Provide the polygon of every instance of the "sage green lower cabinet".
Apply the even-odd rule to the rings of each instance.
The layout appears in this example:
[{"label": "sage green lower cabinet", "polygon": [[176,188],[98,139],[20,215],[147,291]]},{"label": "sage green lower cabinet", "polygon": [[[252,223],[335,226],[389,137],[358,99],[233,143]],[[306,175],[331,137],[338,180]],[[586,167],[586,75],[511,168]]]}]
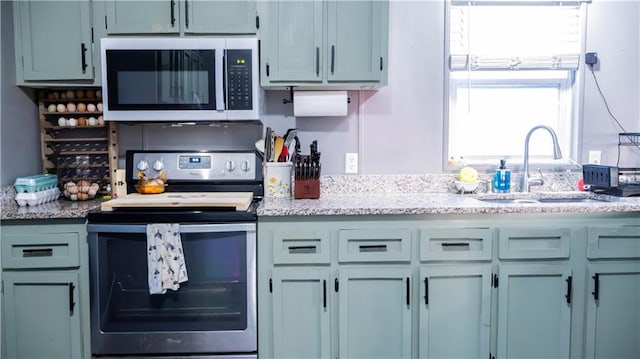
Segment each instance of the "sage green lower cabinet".
[{"label": "sage green lower cabinet", "polygon": [[40,271],[36,272],[7,272],[3,273],[5,305],[6,336],[7,356],[11,358],[82,358],[82,327],[77,303],[78,299],[79,275],[75,273],[49,272]]},{"label": "sage green lower cabinet", "polygon": [[525,214],[302,216],[258,217],[258,355],[261,359],[276,358],[292,359],[323,358],[339,359],[382,358],[472,359],[564,359],[636,359],[640,357],[640,215],[636,213],[540,213],[535,215]]},{"label": "sage green lower cabinet", "polygon": [[399,268],[382,266],[378,268],[354,268],[340,269],[339,282],[339,350],[341,358],[411,358],[411,270],[407,268]]},{"label": "sage green lower cabinet", "polygon": [[328,269],[288,268],[277,268],[273,270],[272,282],[273,300],[272,298],[273,320],[272,330],[273,336],[273,357],[297,359],[308,358],[330,358],[330,310],[328,300],[330,279]]},{"label": "sage green lower cabinet", "polygon": [[567,265],[533,264],[529,265],[513,264],[500,265],[498,292],[498,317],[497,358],[569,358],[570,348],[571,304],[570,290],[571,282],[571,268]]},{"label": "sage green lower cabinet", "polygon": [[586,358],[606,358],[625,359],[640,358],[640,263],[636,262],[623,263],[597,263],[588,265],[587,321],[586,348]]},{"label": "sage green lower cabinet", "polygon": [[480,265],[437,265],[420,268],[419,313],[419,357],[424,359],[465,358],[487,358],[490,352],[491,290],[491,264],[482,264]]},{"label": "sage green lower cabinet", "polygon": [[90,358],[89,315],[88,251],[86,235],[86,225],[84,220],[52,220],[50,221],[16,221],[20,224],[2,223],[1,243],[3,296],[2,309],[3,330],[2,345],[7,358],[26,359],[42,358],[53,359]]}]

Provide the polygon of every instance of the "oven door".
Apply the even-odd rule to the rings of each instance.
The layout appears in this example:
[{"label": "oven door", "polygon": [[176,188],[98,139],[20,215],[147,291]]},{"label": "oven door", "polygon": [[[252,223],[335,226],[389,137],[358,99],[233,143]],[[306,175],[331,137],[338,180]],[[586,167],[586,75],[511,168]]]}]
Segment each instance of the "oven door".
[{"label": "oven door", "polygon": [[90,257],[92,353],[100,355],[109,354],[163,354],[168,353],[199,354],[249,353],[257,351],[256,317],[256,255],[256,223],[235,223],[231,224],[180,224],[180,232],[188,278],[176,291],[169,290],[164,294],[149,294],[146,225],[110,224],[88,224]]}]

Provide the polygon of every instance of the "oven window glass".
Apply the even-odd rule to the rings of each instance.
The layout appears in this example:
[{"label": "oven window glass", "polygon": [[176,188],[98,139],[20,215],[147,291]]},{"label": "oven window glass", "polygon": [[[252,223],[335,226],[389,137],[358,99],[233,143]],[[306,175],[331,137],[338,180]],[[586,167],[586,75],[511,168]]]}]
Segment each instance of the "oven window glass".
[{"label": "oven window glass", "polygon": [[109,110],[176,110],[215,109],[215,50],[107,50],[106,56],[108,69],[107,73],[109,104]]},{"label": "oven window glass", "polygon": [[105,332],[212,331],[243,330],[247,328],[247,275],[246,232],[226,232],[222,233],[182,233],[181,237],[189,281],[182,283],[177,291],[167,290],[166,294],[150,294],[148,282],[147,249],[146,234],[122,234],[100,233],[98,256],[99,260],[99,277],[100,329]]}]

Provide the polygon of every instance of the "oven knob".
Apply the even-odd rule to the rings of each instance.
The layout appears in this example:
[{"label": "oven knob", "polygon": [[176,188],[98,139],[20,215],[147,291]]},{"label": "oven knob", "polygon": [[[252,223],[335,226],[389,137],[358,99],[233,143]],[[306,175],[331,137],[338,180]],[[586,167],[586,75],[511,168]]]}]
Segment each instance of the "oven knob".
[{"label": "oven knob", "polygon": [[140,160],[137,165],[137,169],[140,171],[144,171],[148,169],[149,167],[148,162],[145,160]]},{"label": "oven knob", "polygon": [[235,169],[235,162],[231,160],[227,160],[225,164],[225,167],[228,172],[233,172]]},{"label": "oven knob", "polygon": [[160,170],[164,169],[164,165],[162,161],[158,160],[155,160],[153,164],[153,169],[156,171],[162,171]]},{"label": "oven knob", "polygon": [[241,170],[245,172],[248,172],[251,168],[249,161],[245,160],[241,162]]}]

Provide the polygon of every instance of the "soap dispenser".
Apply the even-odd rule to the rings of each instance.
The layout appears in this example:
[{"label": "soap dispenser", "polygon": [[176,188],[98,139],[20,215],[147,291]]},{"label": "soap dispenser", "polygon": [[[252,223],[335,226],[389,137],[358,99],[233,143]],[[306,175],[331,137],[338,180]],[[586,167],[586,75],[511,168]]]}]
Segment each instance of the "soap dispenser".
[{"label": "soap dispenser", "polygon": [[499,193],[506,193],[510,192],[510,177],[511,173],[510,169],[506,169],[506,159],[502,159],[500,162],[500,167],[495,172],[493,180],[493,188],[494,192]]}]

